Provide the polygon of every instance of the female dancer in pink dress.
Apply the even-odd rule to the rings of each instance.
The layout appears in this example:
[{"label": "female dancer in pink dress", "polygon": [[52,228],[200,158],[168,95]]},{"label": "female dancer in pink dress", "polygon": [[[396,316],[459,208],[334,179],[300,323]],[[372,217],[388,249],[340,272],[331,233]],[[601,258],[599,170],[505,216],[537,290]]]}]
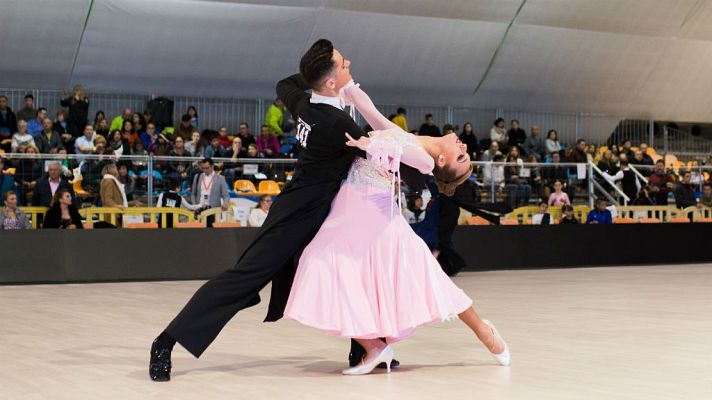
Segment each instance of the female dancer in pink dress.
[{"label": "female dancer in pink dress", "polygon": [[472,168],[466,146],[453,134],[438,138],[414,136],[403,131],[379,113],[367,95],[353,83],[342,89],[342,98],[357,109],[376,131],[357,141],[348,136],[348,145],[361,148],[368,154],[368,159],[357,159],[333,202],[330,213],[315,237],[302,254],[285,312],[286,317],[335,335],[354,338],[367,352],[360,365],[342,371],[348,375],[368,374],[380,363],[385,362],[389,370],[393,352],[389,344],[403,339],[413,333],[417,326],[458,316],[488,348],[500,364],[509,365],[509,352],[506,344],[489,321],[481,320],[472,307],[472,301],[443,271],[427,246],[413,231],[402,216],[394,200],[394,189],[399,163],[403,162],[426,174],[433,171],[443,193],[450,196],[457,185],[469,177]]}]

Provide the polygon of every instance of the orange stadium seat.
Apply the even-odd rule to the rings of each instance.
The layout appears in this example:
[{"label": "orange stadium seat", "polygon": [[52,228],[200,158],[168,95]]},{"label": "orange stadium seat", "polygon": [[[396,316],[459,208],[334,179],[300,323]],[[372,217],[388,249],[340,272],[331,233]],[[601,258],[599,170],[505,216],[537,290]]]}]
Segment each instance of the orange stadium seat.
[{"label": "orange stadium seat", "polygon": [[255,186],[252,181],[246,180],[236,180],[234,184],[234,191],[238,193],[245,193],[256,192],[257,190]]},{"label": "orange stadium seat", "polygon": [[659,219],[655,218],[639,218],[638,221],[640,223],[661,223],[661,221]]},{"label": "orange stadium seat", "polygon": [[677,217],[673,218],[668,219],[668,223],[689,223],[691,222],[689,218],[683,217]]},{"label": "orange stadium seat", "polygon": [[263,194],[267,194],[274,195],[279,194],[281,190],[280,190],[279,186],[276,181],[270,180],[264,180],[259,182],[259,186],[258,191]]},{"label": "orange stadium seat", "polygon": [[468,226],[469,225],[478,226],[490,225],[490,222],[483,218],[484,217],[476,216],[471,216],[473,217],[469,217],[466,221]]},{"label": "orange stadium seat", "polygon": [[131,223],[127,224],[127,228],[130,229],[157,229],[159,224],[155,223],[147,222],[149,223]]},{"label": "orange stadium seat", "polygon": [[517,220],[511,219],[502,219],[500,222],[501,225],[519,225],[519,223]]},{"label": "orange stadium seat", "polygon": [[216,222],[214,223],[213,224],[213,228],[236,228],[241,227],[241,226],[240,222]]},{"label": "orange stadium seat", "polygon": [[697,223],[712,223],[712,218],[701,218],[694,221]]},{"label": "orange stadium seat", "polygon": [[635,219],[631,218],[623,218],[619,217],[614,219],[614,224],[632,224],[636,222]]},{"label": "orange stadium seat", "polygon": [[205,224],[200,222],[178,222],[173,225],[175,229],[176,228],[205,228]]}]

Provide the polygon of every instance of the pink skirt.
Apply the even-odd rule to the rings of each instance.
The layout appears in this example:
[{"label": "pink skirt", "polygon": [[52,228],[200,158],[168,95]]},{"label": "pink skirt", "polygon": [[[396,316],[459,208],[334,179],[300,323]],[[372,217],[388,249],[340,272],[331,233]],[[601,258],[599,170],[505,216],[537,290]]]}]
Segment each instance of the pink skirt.
[{"label": "pink skirt", "polygon": [[414,332],[416,326],[449,319],[471,307],[472,300],[444,273],[428,247],[413,231],[393,204],[393,198],[384,192],[368,194],[363,188],[344,182],[332,205],[331,212],[315,237],[302,254],[285,312],[286,317],[333,335],[365,339],[386,337],[390,343],[401,340]]}]

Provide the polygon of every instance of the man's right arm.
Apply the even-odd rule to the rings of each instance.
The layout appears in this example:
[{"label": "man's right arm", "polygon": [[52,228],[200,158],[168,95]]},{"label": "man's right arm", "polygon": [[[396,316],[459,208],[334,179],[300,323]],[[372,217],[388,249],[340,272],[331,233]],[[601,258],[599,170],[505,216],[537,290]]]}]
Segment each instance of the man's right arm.
[{"label": "man's right arm", "polygon": [[300,104],[308,101],[309,95],[305,92],[310,88],[303,79],[300,74],[295,74],[278,82],[276,88],[277,95],[284,103],[293,115],[297,114],[296,110],[298,109]]}]

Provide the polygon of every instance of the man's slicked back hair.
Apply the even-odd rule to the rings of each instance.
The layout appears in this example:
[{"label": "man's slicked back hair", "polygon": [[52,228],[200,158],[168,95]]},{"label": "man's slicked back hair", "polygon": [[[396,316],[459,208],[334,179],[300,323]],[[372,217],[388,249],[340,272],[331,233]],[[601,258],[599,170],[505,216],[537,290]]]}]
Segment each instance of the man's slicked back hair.
[{"label": "man's slicked back hair", "polygon": [[332,43],[326,39],[318,39],[303,56],[300,62],[300,73],[308,85],[313,88],[321,83],[335,67],[335,64],[332,59],[334,48]]}]

